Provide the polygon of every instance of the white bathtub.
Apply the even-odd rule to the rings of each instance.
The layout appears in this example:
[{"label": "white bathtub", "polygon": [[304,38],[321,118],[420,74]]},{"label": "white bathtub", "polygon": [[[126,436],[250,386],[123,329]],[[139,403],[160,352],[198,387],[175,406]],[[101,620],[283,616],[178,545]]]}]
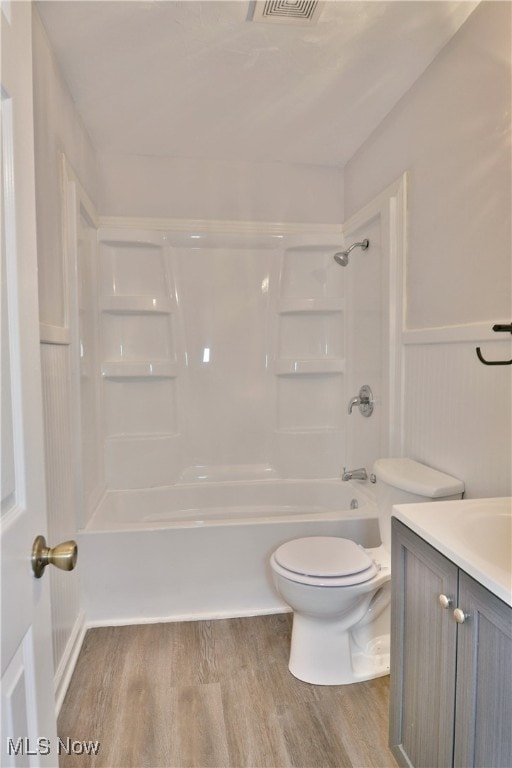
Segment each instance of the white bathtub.
[{"label": "white bathtub", "polygon": [[227,482],[181,485],[140,490],[106,492],[87,526],[79,535],[79,565],[85,596],[86,620],[90,625],[243,616],[282,611],[288,609],[274,591],[268,560],[274,549],[286,540],[309,535],[335,535],[353,539],[367,548],[380,544],[375,505],[370,491],[360,483],[335,480],[265,480],[250,482]]}]

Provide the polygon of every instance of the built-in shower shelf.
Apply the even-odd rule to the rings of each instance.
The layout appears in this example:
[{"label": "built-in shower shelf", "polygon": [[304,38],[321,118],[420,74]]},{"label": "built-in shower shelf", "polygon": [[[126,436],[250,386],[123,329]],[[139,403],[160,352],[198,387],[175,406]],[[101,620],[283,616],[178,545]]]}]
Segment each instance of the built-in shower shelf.
[{"label": "built-in shower shelf", "polygon": [[345,364],[344,359],[338,358],[326,358],[322,359],[305,359],[295,360],[282,359],[275,361],[274,369],[277,376],[282,376],[316,374],[339,374],[344,372]]},{"label": "built-in shower shelf", "polygon": [[110,434],[105,437],[107,441],[120,443],[125,442],[132,442],[147,443],[152,442],[154,443],[159,441],[161,443],[170,439],[174,439],[179,435],[179,431],[171,432],[164,431],[160,432],[154,431],[156,432],[141,432]]},{"label": "built-in shower shelf", "polygon": [[319,313],[342,312],[345,308],[345,299],[338,297],[299,298],[290,297],[292,298],[283,298],[278,301],[278,314],[304,313],[315,312]]},{"label": "built-in shower shelf", "polygon": [[287,435],[297,437],[301,436],[324,435],[335,435],[339,433],[339,427],[335,426],[321,426],[319,427],[291,427],[287,428],[281,427],[276,430],[277,433],[281,435]]},{"label": "built-in shower shelf", "polygon": [[101,370],[103,378],[111,380],[174,378],[177,376],[177,363],[168,361],[107,361],[102,364]]},{"label": "built-in shower shelf", "polygon": [[170,314],[173,308],[173,301],[167,296],[131,295],[107,295],[102,298],[101,303],[101,307],[102,311],[112,314]]}]

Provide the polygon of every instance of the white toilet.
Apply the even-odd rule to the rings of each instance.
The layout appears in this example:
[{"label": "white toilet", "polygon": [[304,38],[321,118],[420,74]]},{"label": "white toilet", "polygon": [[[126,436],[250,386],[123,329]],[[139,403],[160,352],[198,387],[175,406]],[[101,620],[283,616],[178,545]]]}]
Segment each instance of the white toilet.
[{"label": "white toilet", "polygon": [[323,685],[337,685],[358,682],[389,673],[389,656],[391,512],[393,504],[410,503],[461,498],[465,485],[457,479],[409,459],[379,459],[374,466],[376,498],[382,544],[378,547],[366,549],[350,540],[336,537],[310,537],[292,540],[277,548],[270,560],[276,588],[283,599],[294,611],[289,668],[294,676],[306,682]]}]

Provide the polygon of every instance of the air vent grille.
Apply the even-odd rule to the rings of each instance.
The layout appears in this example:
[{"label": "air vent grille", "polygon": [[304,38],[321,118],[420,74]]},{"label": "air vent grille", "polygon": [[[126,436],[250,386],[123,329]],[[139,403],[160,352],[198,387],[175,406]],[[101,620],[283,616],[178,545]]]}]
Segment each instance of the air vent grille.
[{"label": "air vent grille", "polygon": [[322,0],[258,0],[255,4],[253,17],[253,21],[266,22],[302,24],[307,23],[317,23],[323,3]]}]

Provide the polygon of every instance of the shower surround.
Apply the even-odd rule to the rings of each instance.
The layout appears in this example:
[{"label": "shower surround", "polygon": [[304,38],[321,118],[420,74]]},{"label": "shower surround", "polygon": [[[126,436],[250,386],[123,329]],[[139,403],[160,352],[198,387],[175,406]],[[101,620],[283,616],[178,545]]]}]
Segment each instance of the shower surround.
[{"label": "shower surround", "polygon": [[146,488],[184,483],[300,477],[313,478],[337,476],[344,455],[343,422],[345,351],[345,272],[334,263],[332,254],[344,244],[342,234],[312,235],[159,232],[149,230],[99,229],[98,263],[100,324],[98,349],[103,391],[102,402],[104,433],[106,485],[108,489]]},{"label": "shower surround", "polygon": [[[384,308],[390,306],[389,262],[397,253],[405,207],[404,182],[399,180],[343,226],[210,222],[104,220],[97,230],[81,217],[77,252],[82,407],[81,416],[84,507],[79,541],[86,624],[93,625],[250,615],[287,610],[273,588],[268,558],[280,543],[299,536],[333,535],[349,537],[364,546],[379,545],[376,509],[369,482],[340,480],[343,463],[370,468],[379,456],[388,455],[389,387],[386,371],[390,328]],[[365,382],[373,387],[376,407],[370,420],[347,412],[347,402]],[[367,237],[371,245],[344,269],[334,261],[333,254]]]}]

